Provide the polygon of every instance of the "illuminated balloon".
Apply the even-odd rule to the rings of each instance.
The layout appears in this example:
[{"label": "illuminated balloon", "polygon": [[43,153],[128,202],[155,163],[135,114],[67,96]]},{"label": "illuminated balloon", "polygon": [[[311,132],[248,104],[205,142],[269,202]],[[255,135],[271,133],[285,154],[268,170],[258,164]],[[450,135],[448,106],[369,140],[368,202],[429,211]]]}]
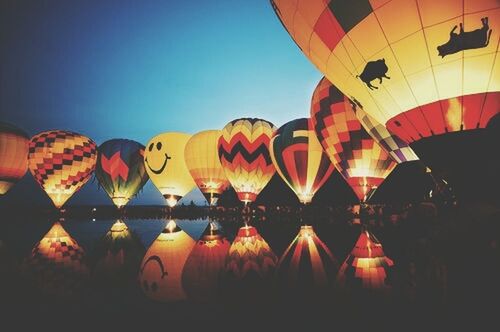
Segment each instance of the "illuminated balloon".
[{"label": "illuminated balloon", "polygon": [[172,219],[162,232],[152,244],[147,251],[142,261],[139,273],[139,280],[142,291],[149,298],[156,301],[169,302],[184,300],[186,295],[182,286],[182,272],[187,259],[196,242],[185,232],[179,228]]},{"label": "illuminated balloon", "polygon": [[218,156],[217,149],[217,142],[222,133],[220,130],[206,130],[193,135],[186,144],[185,153],[185,162],[196,184],[210,205],[215,205],[219,197],[222,193],[229,185],[229,181],[225,175]]},{"label": "illuminated balloon", "polygon": [[144,159],[146,170],[153,183],[160,192],[165,198],[168,205],[173,208],[181,198],[193,189],[196,185],[187,167],[185,160],[185,146],[191,136],[188,134],[176,132],[166,132],[158,135],[152,138],[147,144]]},{"label": "illuminated balloon", "polygon": [[201,302],[213,300],[217,294],[218,284],[222,273],[224,269],[225,259],[231,244],[220,232],[212,221],[207,227],[201,238],[197,242],[194,248],[188,258],[184,267],[182,281],[184,289],[189,299]]},{"label": "illuminated balloon", "polygon": [[27,134],[20,129],[12,125],[0,121],[0,195],[6,194],[8,190],[24,176],[28,167],[28,152],[29,138]]},{"label": "illuminated balloon", "polygon": [[293,190],[301,202],[305,204],[310,203],[315,193],[327,180],[335,168],[328,157],[324,152],[316,136],[311,119],[302,118],[288,122],[276,131],[270,143],[270,152],[273,163],[278,173],[289,187]]},{"label": "illuminated balloon", "polygon": [[112,139],[101,144],[98,148],[98,155],[95,173],[100,184],[118,208],[125,206],[131,198],[137,194],[138,192],[149,179],[144,164],[144,146],[137,142],[125,139]]},{"label": "illuminated balloon", "polygon": [[30,139],[29,148],[28,164],[30,172],[51,199],[57,208],[61,208],[67,200],[85,184],[90,178],[96,164],[97,152],[96,144],[89,138],[73,132],[58,130],[41,132]]},{"label": "illuminated balloon", "polygon": [[364,0],[350,2],[317,0],[303,1],[298,4],[296,0],[272,0],[273,8],[288,32],[304,53],[333,84],[349,97],[358,100],[364,111],[407,142],[414,142],[426,137],[452,132],[485,127],[493,116],[500,113],[500,67],[498,42],[500,34],[499,2],[487,0],[464,1],[460,0],[437,1],[409,0],[378,1]]},{"label": "illuminated balloon", "polygon": [[355,246],[340,268],[337,276],[337,280],[340,286],[352,289],[360,288],[364,289],[381,290],[387,290],[391,288],[391,275],[394,264],[392,260],[385,256],[382,246],[375,236],[366,230],[363,230],[356,243]]},{"label": "illuminated balloon", "polygon": [[301,226],[299,233],[285,251],[279,262],[278,271],[278,276],[284,283],[287,287],[294,288],[308,287],[319,288],[325,287],[331,285],[331,281],[333,280],[338,269],[338,265],[337,261],[329,249],[319,238],[314,231],[313,226]]},{"label": "illuminated balloon", "polygon": [[82,290],[88,280],[89,274],[89,269],[87,265],[84,251],[79,245],[66,231],[62,226],[60,222],[56,222],[38,243],[33,248],[31,254],[25,261],[25,271],[27,275],[35,284],[35,286],[45,293],[52,296],[66,297],[74,295]]},{"label": "illuminated balloon", "polygon": [[276,128],[273,124],[265,120],[253,118],[242,118],[231,121],[223,128],[221,136],[218,142],[218,155],[226,175],[237,194],[240,201],[247,203],[253,202],[275,173],[275,168],[272,162],[269,151],[269,145],[272,135]]},{"label": "illuminated balloon", "polygon": [[355,115],[349,103],[341,92],[327,80],[323,78],[315,89],[312,99],[311,108],[311,116],[317,136],[325,151],[335,166],[353,189],[360,201],[365,201],[390,173],[395,168],[396,164],[387,152],[368,135]]}]

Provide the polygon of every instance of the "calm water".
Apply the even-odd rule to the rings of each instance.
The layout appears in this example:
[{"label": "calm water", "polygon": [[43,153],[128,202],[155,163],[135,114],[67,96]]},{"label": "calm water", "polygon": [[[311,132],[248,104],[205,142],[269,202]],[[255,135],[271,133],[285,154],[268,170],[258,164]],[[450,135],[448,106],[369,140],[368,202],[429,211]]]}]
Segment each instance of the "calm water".
[{"label": "calm water", "polygon": [[[171,238],[164,231],[169,221],[161,219],[124,219],[129,234],[123,238],[113,239],[111,229],[117,220],[68,220],[56,224],[48,220],[4,222],[0,225],[2,312],[3,318],[27,315],[42,320],[69,318],[72,322],[102,319],[119,316],[131,322],[174,322],[183,323],[206,322],[241,322],[249,319],[280,322],[281,326],[329,322],[348,325],[377,323],[404,327],[410,322],[419,323],[438,320],[447,323],[475,310],[489,316],[499,305],[487,305],[489,299],[498,294],[498,267],[500,263],[495,235],[489,236],[485,233],[467,234],[467,229],[441,221],[373,221],[369,228],[383,246],[386,255],[393,263],[383,291],[362,291],[338,284],[336,276],[338,270],[355,245],[361,233],[361,226],[353,223],[313,222],[316,234],[333,255],[337,265],[327,266],[324,252],[317,255],[323,260],[322,271],[311,272],[308,267],[314,259],[302,257],[294,271],[293,267],[275,272],[270,251],[279,259],[300,230],[300,221],[255,220],[250,222],[270,247],[259,250],[258,267],[245,267],[245,253],[238,252],[242,261],[234,263],[239,271],[257,268],[258,272],[238,278],[227,267],[226,251],[222,264],[220,252],[197,256],[188,273],[184,270],[208,225],[209,219],[175,220],[176,224],[187,236]],[[234,240],[243,221],[212,221],[224,236],[226,249]],[[326,276],[326,283],[317,281],[316,273]],[[297,281],[295,288],[286,282],[292,279]],[[302,251],[309,254],[315,250],[310,247]],[[285,265],[294,266],[291,258]]]}]

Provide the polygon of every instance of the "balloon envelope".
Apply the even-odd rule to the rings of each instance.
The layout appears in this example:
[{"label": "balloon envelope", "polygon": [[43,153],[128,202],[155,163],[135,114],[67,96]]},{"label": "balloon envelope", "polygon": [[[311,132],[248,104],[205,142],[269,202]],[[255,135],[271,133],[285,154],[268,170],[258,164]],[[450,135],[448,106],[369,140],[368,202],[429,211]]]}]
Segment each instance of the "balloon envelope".
[{"label": "balloon envelope", "polygon": [[348,101],[340,91],[324,77],[315,89],[312,99],[311,108],[311,116],[317,136],[327,154],[361,201],[365,201],[368,194],[378,187],[394,168],[396,164],[387,152],[368,135],[355,115]]},{"label": "balloon envelope", "polygon": [[8,190],[24,176],[28,168],[28,156],[29,138],[27,134],[20,129],[12,125],[0,121],[0,195],[6,194]]},{"label": "balloon envelope", "polygon": [[193,189],[196,185],[187,167],[185,160],[185,147],[191,136],[188,134],[177,132],[166,132],[158,135],[152,138],[147,144],[144,156],[144,160],[147,172],[151,180],[156,187],[165,198],[168,205],[171,207],[175,206],[180,199]]},{"label": "balloon envelope", "polygon": [[127,204],[130,199],[137,194],[149,178],[146,172],[143,158],[144,154],[144,146],[137,142],[125,139],[112,139],[101,144],[98,148],[98,154],[95,174],[101,186],[112,200],[115,205],[119,208]]},{"label": "balloon envelope", "polygon": [[73,132],[58,130],[53,130],[40,133],[31,138],[29,145],[29,150],[28,163],[30,172],[51,199],[57,208],[61,208],[67,200],[89,180],[95,167],[97,155],[97,151],[96,144],[89,138]]},{"label": "balloon envelope", "polygon": [[295,193],[301,202],[305,204],[310,203],[314,195],[317,191],[326,181],[335,169],[328,157],[324,152],[316,136],[311,120],[306,118],[292,120],[279,128],[275,133],[270,143],[270,150],[273,163],[278,173],[285,182]]},{"label": "balloon envelope", "polygon": [[217,142],[222,133],[220,130],[207,130],[198,133],[192,136],[187,143],[185,149],[185,162],[196,184],[210,205],[215,205],[219,197],[229,185],[229,181],[225,175],[217,153]]},{"label": "balloon envelope", "polygon": [[242,118],[231,121],[223,128],[221,136],[218,141],[218,153],[220,161],[226,175],[237,194],[240,201],[247,203],[255,201],[258,195],[267,184],[275,172],[275,168],[272,162],[269,151],[269,145],[272,135],[276,128],[273,124],[265,120],[253,118]]}]

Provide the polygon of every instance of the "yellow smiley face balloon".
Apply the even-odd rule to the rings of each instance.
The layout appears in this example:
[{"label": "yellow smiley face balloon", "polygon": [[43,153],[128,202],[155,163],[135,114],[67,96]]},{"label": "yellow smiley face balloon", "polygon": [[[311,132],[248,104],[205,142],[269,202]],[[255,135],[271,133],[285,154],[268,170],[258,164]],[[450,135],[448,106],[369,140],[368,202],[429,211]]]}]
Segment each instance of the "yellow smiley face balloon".
[{"label": "yellow smiley face balloon", "polygon": [[186,144],[191,135],[178,132],[166,132],[158,135],[152,138],[146,146],[144,157],[145,167],[150,178],[153,183],[165,198],[170,207],[175,206],[179,200],[196,186],[196,185],[185,163],[184,152]]}]

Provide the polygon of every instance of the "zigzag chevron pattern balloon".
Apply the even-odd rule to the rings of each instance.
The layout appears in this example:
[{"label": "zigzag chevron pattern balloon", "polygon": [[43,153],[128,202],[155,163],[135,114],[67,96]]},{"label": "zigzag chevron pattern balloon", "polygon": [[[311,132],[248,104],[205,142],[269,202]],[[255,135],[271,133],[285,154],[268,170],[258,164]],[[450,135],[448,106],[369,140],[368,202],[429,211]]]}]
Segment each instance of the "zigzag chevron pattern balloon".
[{"label": "zigzag chevron pattern balloon", "polygon": [[242,118],[231,121],[223,128],[221,136],[218,142],[218,153],[221,163],[226,175],[241,201],[247,203],[255,201],[258,195],[271,179],[275,172],[275,168],[272,162],[269,151],[269,144],[272,136],[276,128],[273,124],[265,120],[254,118]]},{"label": "zigzag chevron pattern balloon", "polygon": [[35,136],[30,140],[29,149],[28,164],[30,172],[51,199],[57,208],[61,208],[67,200],[89,180],[96,164],[97,152],[96,144],[89,138],[74,132],[58,130],[41,132]]}]

